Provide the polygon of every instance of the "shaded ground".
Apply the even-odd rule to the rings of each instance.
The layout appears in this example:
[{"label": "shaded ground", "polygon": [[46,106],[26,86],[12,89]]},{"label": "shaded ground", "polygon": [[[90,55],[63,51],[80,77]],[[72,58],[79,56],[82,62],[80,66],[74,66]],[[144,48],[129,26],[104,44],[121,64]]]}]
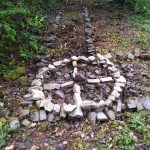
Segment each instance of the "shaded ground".
[{"label": "shaded ground", "polygon": [[[148,150],[150,147],[150,129],[148,117],[149,118],[148,112],[143,111],[139,114],[136,114],[136,118],[132,113],[126,112],[121,121],[111,121],[101,124],[97,122],[96,127],[91,127],[86,119],[82,121],[73,122],[63,121],[56,121],[52,123],[41,122],[34,125],[34,127],[30,128],[21,127],[20,130],[13,132],[12,137],[7,145],[13,144],[17,150],[28,150],[34,145],[35,145],[44,150],[56,148],[58,149],[79,150],[88,150],[122,149],[131,150],[137,149]],[[149,95],[149,91],[145,90],[149,86],[150,80],[150,60],[132,59],[128,57],[126,52],[138,50],[148,53],[150,50],[150,29],[146,21],[140,23],[137,17],[131,12],[116,9],[106,8],[94,9],[90,9],[92,24],[95,28],[96,31],[94,36],[97,50],[103,54],[112,53],[114,62],[118,65],[128,80],[124,95],[126,99],[141,98],[144,94]],[[50,52],[52,58],[57,59],[64,57],[69,57],[74,54],[80,55],[85,52],[84,38],[83,29],[84,29],[82,20],[80,15],[82,11],[78,8],[73,11],[71,10],[65,11],[65,16],[63,19],[63,27],[57,36],[58,38],[56,50]],[[32,62],[27,70],[27,75],[29,82],[25,83],[22,85],[17,81],[1,84],[1,96],[5,103],[6,98],[8,103],[7,107],[12,116],[18,116],[19,103],[22,99],[22,95],[26,92],[27,87],[34,78],[35,64]],[[127,121],[127,117],[132,118],[133,122]],[[132,132],[134,132],[135,137],[133,138]],[[121,50],[124,54],[119,54]],[[142,128],[137,131],[138,127]],[[71,33],[75,30],[75,34]],[[2,111],[0,116],[3,116]],[[133,127],[129,126],[133,124]],[[122,144],[125,147],[121,147]],[[50,29],[48,29],[48,34]]]}]

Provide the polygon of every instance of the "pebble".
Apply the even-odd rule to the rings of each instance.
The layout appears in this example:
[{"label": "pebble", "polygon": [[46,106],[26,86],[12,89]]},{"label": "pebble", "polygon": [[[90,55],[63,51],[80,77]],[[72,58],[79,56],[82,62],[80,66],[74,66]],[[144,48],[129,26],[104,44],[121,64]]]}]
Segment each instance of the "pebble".
[{"label": "pebble", "polygon": [[20,123],[18,119],[19,118],[11,118],[11,122],[8,124],[10,124],[10,128],[16,130],[14,129],[20,128]]},{"label": "pebble", "polygon": [[112,82],[113,81],[112,77],[104,77],[99,80],[103,83],[106,82]]},{"label": "pebble", "polygon": [[81,93],[81,90],[80,85],[76,84],[74,84],[73,88],[73,92],[76,93]]},{"label": "pebble", "polygon": [[100,79],[87,79],[87,83],[92,84],[100,83]]},{"label": "pebble", "polygon": [[108,117],[102,112],[98,112],[96,115],[96,117],[98,121],[104,121],[108,120]]},{"label": "pebble", "polygon": [[65,99],[65,96],[63,91],[59,90],[58,89],[55,93],[55,96],[59,97],[57,98]]},{"label": "pebble", "polygon": [[52,112],[54,107],[54,104],[51,102],[47,101],[46,100],[43,104],[45,110],[49,112]]},{"label": "pebble", "polygon": [[111,110],[110,109],[107,113],[109,117],[111,120],[115,120],[116,117],[114,112]]},{"label": "pebble", "polygon": [[60,84],[54,83],[47,83],[49,84],[44,84],[44,90],[49,90],[50,91],[54,89],[58,89],[59,90],[61,86]]},{"label": "pebble", "polygon": [[96,118],[97,116],[96,112],[89,112],[87,115],[88,121],[89,121],[91,125],[95,126],[96,122]]},{"label": "pebble", "polygon": [[78,106],[69,104],[64,106],[64,111],[68,113],[72,112],[74,110],[76,110],[74,109]]},{"label": "pebble", "polygon": [[56,71],[56,67],[53,65],[49,64],[48,66],[50,71]]},{"label": "pebble", "polygon": [[43,92],[39,90],[32,89],[30,90],[32,95],[32,100],[41,100],[45,98],[45,96]]},{"label": "pebble", "polygon": [[61,65],[62,63],[61,59],[60,61],[57,61],[53,63],[54,67],[55,65],[56,67]]},{"label": "pebble", "polygon": [[39,121],[40,117],[39,115],[39,111],[38,110],[34,110],[30,112],[30,119],[34,122],[35,122]]},{"label": "pebble", "polygon": [[52,122],[54,119],[54,114],[52,113],[48,113],[48,119],[47,117],[48,122]]},{"label": "pebble", "polygon": [[19,117],[25,117],[29,115],[29,109],[21,109],[19,112]]},{"label": "pebble", "polygon": [[61,89],[73,87],[74,82],[72,81],[71,81],[61,84],[61,88],[63,88]]},{"label": "pebble", "polygon": [[31,122],[29,120],[25,119],[22,121],[22,125],[29,127],[31,124]]},{"label": "pebble", "polygon": [[59,115],[60,111],[60,105],[58,104],[54,104],[54,106],[53,111],[54,115]]},{"label": "pebble", "polygon": [[42,121],[47,119],[46,112],[45,110],[41,110],[39,112],[41,122]]},{"label": "pebble", "polygon": [[145,109],[150,110],[150,100],[149,96],[144,96],[146,97],[143,97],[140,101]]}]

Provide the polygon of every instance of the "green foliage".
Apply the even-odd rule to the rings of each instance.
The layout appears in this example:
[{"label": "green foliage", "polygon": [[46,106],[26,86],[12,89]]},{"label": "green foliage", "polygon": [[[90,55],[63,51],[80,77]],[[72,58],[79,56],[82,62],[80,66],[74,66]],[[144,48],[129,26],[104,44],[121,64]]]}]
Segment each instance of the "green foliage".
[{"label": "green foliage", "polygon": [[19,67],[18,65],[18,67],[12,70],[10,70],[4,74],[4,79],[7,80],[14,80],[18,78],[24,74],[25,72],[25,68],[23,67]]},{"label": "green foliage", "polygon": [[150,127],[148,125],[148,121],[147,117],[142,114],[138,113],[137,113],[127,120],[127,121],[124,128],[121,130],[115,138],[115,149],[128,150],[134,150],[136,149],[135,144],[137,142],[134,137],[131,136],[131,133],[134,133],[134,135],[139,135],[139,137],[136,137],[137,140],[142,143],[146,143],[143,145],[146,146],[148,148],[150,148],[150,142],[149,144],[150,138]]},{"label": "green foliage", "polygon": [[135,12],[137,12],[141,14],[148,15],[150,15],[150,1],[148,0],[135,0],[134,8]]},{"label": "green foliage", "polygon": [[25,85],[27,82],[27,77],[23,76],[19,78],[19,81],[21,85]]},{"label": "green foliage", "polygon": [[0,120],[0,148],[1,148],[7,144],[7,142],[10,138],[10,133],[13,131],[7,123],[6,119],[2,118]]}]

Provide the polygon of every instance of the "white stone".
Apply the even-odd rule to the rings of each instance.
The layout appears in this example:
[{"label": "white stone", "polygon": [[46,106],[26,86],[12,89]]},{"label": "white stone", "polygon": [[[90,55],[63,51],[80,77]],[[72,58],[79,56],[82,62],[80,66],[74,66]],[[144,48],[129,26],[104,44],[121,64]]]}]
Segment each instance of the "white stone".
[{"label": "white stone", "polygon": [[42,121],[47,119],[46,115],[46,111],[45,110],[40,110],[39,112],[41,122]]},{"label": "white stone", "polygon": [[56,67],[61,65],[62,63],[61,59],[60,61],[57,61],[53,63],[54,67],[55,65]]},{"label": "white stone", "polygon": [[69,104],[64,106],[64,111],[68,113],[72,112],[74,110],[76,110],[74,109],[78,106]]},{"label": "white stone", "polygon": [[117,92],[122,92],[122,88],[119,86],[114,86],[114,90],[119,91]]},{"label": "white stone", "polygon": [[121,74],[120,75],[120,71],[118,71],[112,74],[114,78],[120,78]]},{"label": "white stone", "polygon": [[119,69],[114,66],[110,66],[112,67],[108,67],[108,71],[109,70],[114,73],[115,72],[119,71],[117,70]]},{"label": "white stone", "polygon": [[102,112],[98,112],[97,115],[97,120],[99,121],[103,121],[108,120],[107,116]]},{"label": "white stone", "polygon": [[39,75],[42,75],[48,71],[49,71],[49,68],[47,67],[43,67],[45,68],[41,68],[39,71]]},{"label": "white stone", "polygon": [[120,95],[120,94],[117,90],[113,90],[111,94],[112,95],[116,97],[117,99]]},{"label": "white stone", "polygon": [[43,92],[39,90],[32,89],[30,90],[32,95],[32,100],[41,100],[45,98],[45,96]]},{"label": "white stone", "polygon": [[42,86],[42,84],[41,79],[34,79],[31,84],[33,86],[38,86],[38,87]]},{"label": "white stone", "polygon": [[73,56],[70,58],[74,61],[78,61],[79,59],[79,57],[75,56]]},{"label": "white stone", "polygon": [[56,67],[54,65],[50,64],[48,66],[50,71],[56,71]]},{"label": "white stone", "polygon": [[108,59],[106,59],[106,61],[107,65],[112,66],[114,66],[114,64]]},{"label": "white stone", "polygon": [[43,87],[35,86],[33,86],[29,88],[28,90],[30,93],[32,89],[43,91]]},{"label": "white stone", "polygon": [[114,84],[114,86],[125,87],[125,83],[121,83],[117,82]]},{"label": "white stone", "polygon": [[51,102],[47,101],[46,100],[43,104],[45,110],[49,112],[52,112],[54,107],[54,104]]},{"label": "white stone", "polygon": [[28,93],[29,94],[26,94],[22,97],[27,100],[31,100],[32,98],[32,94]]},{"label": "white stone", "polygon": [[72,63],[73,67],[77,67],[77,61],[73,61]]},{"label": "white stone", "polygon": [[126,79],[122,76],[119,77],[121,78],[116,79],[116,82],[121,83],[126,83]]},{"label": "white stone", "polygon": [[105,105],[107,103],[103,100],[100,100],[100,102],[98,104],[100,107]]},{"label": "white stone", "polygon": [[112,82],[113,81],[112,77],[104,77],[99,80],[103,83],[104,82]]},{"label": "white stone", "polygon": [[112,101],[115,101],[116,99],[115,95],[111,95],[113,94],[109,95],[108,99]]},{"label": "white stone", "polygon": [[87,79],[87,81],[89,84],[93,84],[100,83],[100,79]]},{"label": "white stone", "polygon": [[75,75],[79,72],[78,71],[77,67],[75,67],[73,72],[73,76],[75,79]]},{"label": "white stone", "polygon": [[66,64],[70,62],[70,60],[66,58],[66,59],[63,60],[63,63]]},{"label": "white stone", "polygon": [[76,105],[81,105],[82,103],[82,99],[80,93],[74,93],[73,99],[74,99]]},{"label": "white stone", "polygon": [[79,105],[72,113],[71,116],[77,118],[82,118],[83,117],[83,113]]},{"label": "white stone", "polygon": [[60,112],[60,105],[58,104],[54,104],[54,106],[53,111],[54,115],[58,115]]},{"label": "white stone", "polygon": [[67,115],[65,111],[64,112],[64,107],[68,104],[64,103],[63,102],[63,106],[61,108],[60,113],[60,117],[61,117],[65,118]]},{"label": "white stone", "polygon": [[60,84],[54,83],[47,83],[49,84],[44,84],[44,90],[49,90],[58,89],[59,90],[61,86]]},{"label": "white stone", "polygon": [[103,55],[97,54],[97,58],[101,61],[106,59],[105,58]]},{"label": "white stone", "polygon": [[110,106],[112,104],[112,100],[108,99],[104,102],[106,102],[106,106]]},{"label": "white stone", "polygon": [[117,112],[120,113],[121,112],[122,104],[120,100],[118,101],[117,102]]},{"label": "white stone", "polygon": [[48,122],[52,122],[54,119],[54,114],[52,113],[48,113],[48,119],[47,117]]},{"label": "white stone", "polygon": [[91,61],[95,61],[97,59],[93,56],[89,56],[88,59]]},{"label": "white stone", "polygon": [[11,122],[10,123],[10,127],[11,129],[15,129],[20,128],[20,123],[18,119],[19,118],[13,118]]},{"label": "white stone", "polygon": [[109,117],[111,120],[115,120],[116,117],[114,112],[111,110],[110,109],[107,113]]},{"label": "white stone", "polygon": [[81,93],[81,90],[80,85],[76,84],[74,84],[73,88],[73,92],[76,93]]},{"label": "white stone", "polygon": [[73,87],[74,82],[72,81],[71,81],[61,84],[61,88],[63,89],[66,88]]},{"label": "white stone", "polygon": [[87,62],[88,62],[88,58],[84,56],[80,56],[79,58],[84,61]]},{"label": "white stone", "polygon": [[85,109],[89,109],[96,108],[100,107],[98,103],[94,102],[95,101],[84,100],[81,105],[81,108]]}]

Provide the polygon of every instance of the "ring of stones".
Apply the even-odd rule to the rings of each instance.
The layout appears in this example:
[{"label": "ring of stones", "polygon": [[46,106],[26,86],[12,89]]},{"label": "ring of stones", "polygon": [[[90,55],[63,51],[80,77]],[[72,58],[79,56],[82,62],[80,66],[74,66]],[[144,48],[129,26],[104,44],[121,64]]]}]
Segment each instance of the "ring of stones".
[{"label": "ring of stones", "polygon": [[[83,56],[73,56],[69,59],[60,60],[48,65],[48,69],[47,67],[40,69],[37,78],[41,80],[41,84],[38,85],[39,87],[40,88],[42,84],[42,81],[44,77],[44,73],[48,71],[55,72],[57,67],[62,66],[64,66],[70,63],[72,63],[74,69],[73,72],[73,78],[75,78],[75,76],[78,72],[77,63],[78,61],[82,61],[86,63],[91,62],[97,62],[97,64],[101,64],[106,67],[107,70],[111,73],[111,77],[105,77],[93,79],[86,79],[87,84],[96,84],[108,82],[114,82],[114,84],[113,89],[111,93],[108,97],[106,101],[102,100],[98,102],[91,101],[87,100],[82,101],[81,95],[80,86],[79,84],[75,83],[75,81],[69,81],[65,83],[61,84],[56,83],[52,89],[54,88],[58,89],[70,87],[73,87],[73,95],[74,105],[63,103],[62,107],[58,104],[54,104],[50,101],[46,99],[44,94],[41,89],[37,89],[32,88],[29,90],[30,94],[30,100],[36,100],[36,103],[39,108],[44,108],[45,111],[52,112],[65,118],[68,113],[70,115],[68,116],[79,118],[83,117],[83,113],[82,110],[93,109],[95,109],[106,106],[112,106],[112,102],[117,100],[118,97],[119,99],[120,94],[125,86],[126,82],[126,80],[121,74],[120,76],[120,72],[111,61],[104,56],[100,54],[96,54],[96,56],[91,56],[87,57]],[[32,86],[34,85],[32,82]],[[43,88],[46,89],[46,87]]]}]

